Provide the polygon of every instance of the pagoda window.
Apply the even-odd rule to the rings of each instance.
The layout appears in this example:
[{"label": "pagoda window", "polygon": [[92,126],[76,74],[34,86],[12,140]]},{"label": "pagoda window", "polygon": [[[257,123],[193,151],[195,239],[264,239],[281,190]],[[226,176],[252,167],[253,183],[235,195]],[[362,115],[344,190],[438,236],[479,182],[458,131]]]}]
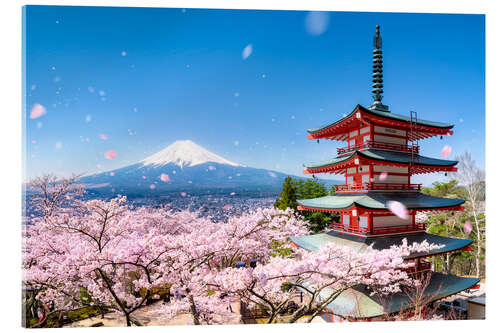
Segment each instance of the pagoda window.
[{"label": "pagoda window", "polygon": [[396,216],[374,216],[373,219],[373,225],[375,229],[380,227],[399,226],[408,225],[412,225],[412,218],[404,219],[402,219]]},{"label": "pagoda window", "polygon": [[356,167],[350,167],[352,168],[348,168],[346,173],[348,174],[352,174],[357,172],[356,169]]},{"label": "pagoda window", "polygon": [[349,139],[349,147],[354,147],[356,144],[356,140],[355,139],[351,139],[350,141]]},{"label": "pagoda window", "polygon": [[396,173],[407,174],[408,172],[408,167],[400,167],[390,166],[378,165],[374,165],[373,167],[373,171],[375,172],[379,172]]},{"label": "pagoda window", "polygon": [[346,177],[346,183],[348,184],[352,184],[354,183],[354,179],[353,176],[350,176]]},{"label": "pagoda window", "polygon": [[369,174],[365,174],[363,175],[362,176],[362,183],[369,183],[370,181],[370,176]]},{"label": "pagoda window", "polygon": [[364,136],[363,137],[363,142],[364,144],[370,141],[370,136],[369,134]]},{"label": "pagoda window", "polygon": [[362,165],[358,167],[358,172],[361,173],[365,173],[369,172],[369,166],[367,165]]},{"label": "pagoda window", "polygon": [[360,216],[359,223],[359,227],[362,228],[368,228],[368,216]]},{"label": "pagoda window", "polygon": [[370,126],[366,126],[368,127],[364,127],[360,129],[360,134],[362,134],[369,133],[370,131]]},{"label": "pagoda window", "polygon": [[405,138],[406,136],[406,131],[397,129],[379,126],[374,126],[374,132],[391,136],[396,136]]},{"label": "pagoda window", "polygon": [[348,227],[350,223],[350,215],[343,215],[342,217],[342,221],[343,225]]},{"label": "pagoda window", "polygon": [[356,131],[352,131],[349,133],[349,137],[354,137],[358,136],[358,130],[354,130]]},{"label": "pagoda window", "polygon": [[389,143],[393,144],[406,145],[407,143],[406,138],[404,137],[400,137],[390,136],[375,134],[374,137],[374,141],[377,142]]}]

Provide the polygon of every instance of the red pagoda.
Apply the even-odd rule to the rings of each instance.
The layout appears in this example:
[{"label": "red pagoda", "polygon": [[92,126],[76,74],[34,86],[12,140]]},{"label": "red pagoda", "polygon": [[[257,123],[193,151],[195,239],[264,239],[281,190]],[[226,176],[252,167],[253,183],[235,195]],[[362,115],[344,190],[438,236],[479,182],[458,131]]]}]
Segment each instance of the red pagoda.
[{"label": "red pagoda", "polygon": [[[328,173],[345,175],[345,184],[335,186],[335,195],[299,201],[298,209],[340,214],[340,222],[332,222],[328,232],[291,238],[293,245],[313,251],[330,242],[350,247],[362,252],[372,245],[374,249],[382,249],[401,244],[405,237],[409,243],[425,241],[445,246],[428,253],[420,253],[404,259],[416,262],[412,273],[431,271],[429,257],[456,251],[467,251],[472,241],[438,236],[426,233],[426,224],[415,219],[417,213],[441,210],[456,211],[463,210],[464,200],[435,197],[420,193],[421,185],[411,183],[411,175],[435,172],[454,172],[458,162],[421,156],[418,141],[436,136],[452,135],[453,124],[449,124],[418,119],[414,111],[407,116],[391,113],[388,106],[382,104],[383,83],[382,44],[379,25],[377,26],[373,54],[373,104],[366,108],[358,104],[354,110],[341,119],[325,126],[308,130],[308,139],[317,140],[322,139],[344,141],[347,147],[337,149],[338,156],[325,161],[304,164],[304,174]],[[368,320],[405,310],[412,306],[405,294],[392,295],[390,302],[381,302],[369,296],[369,291],[359,287],[345,292],[327,307],[332,321],[345,319]],[[424,293],[433,300],[444,298],[475,286],[480,280],[432,272],[431,279]],[[404,219],[393,214],[389,208],[391,201],[399,202],[405,206],[408,212],[408,218]]]}]

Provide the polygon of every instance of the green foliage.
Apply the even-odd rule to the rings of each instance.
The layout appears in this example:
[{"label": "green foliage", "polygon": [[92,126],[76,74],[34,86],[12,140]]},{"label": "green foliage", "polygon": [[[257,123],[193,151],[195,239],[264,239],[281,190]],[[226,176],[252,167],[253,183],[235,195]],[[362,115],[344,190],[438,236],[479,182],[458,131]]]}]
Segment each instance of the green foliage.
[{"label": "green foliage", "polygon": [[[468,200],[464,205],[464,211],[450,212],[445,211],[437,213],[429,214],[427,225],[427,229],[429,233],[447,237],[473,240],[472,246],[472,251],[467,252],[461,251],[452,253],[447,255],[439,256],[434,258],[436,269],[459,275],[470,275],[474,273],[475,269],[475,260],[479,245],[481,254],[480,256],[481,262],[484,258],[485,242],[484,236],[485,224],[485,214],[480,212],[477,216],[479,222],[480,234],[480,240],[477,236],[473,213]],[[433,183],[433,187],[423,188],[423,192],[429,195],[441,197],[457,197],[467,200],[468,198],[464,188],[459,186],[455,179],[445,183],[437,182]],[[472,230],[469,234],[465,232],[465,225],[468,221],[472,226]],[[484,271],[484,264],[481,264],[481,271]]]},{"label": "green foliage", "polygon": [[[325,184],[314,178],[305,180],[288,177],[284,180],[282,191],[279,198],[275,202],[274,207],[284,210],[289,207],[296,210],[298,205],[297,200],[306,199],[310,199],[334,194],[335,190],[333,185],[329,191]],[[302,211],[298,212],[309,222],[309,228],[314,234],[322,231],[329,226],[332,219],[338,219],[339,218],[337,214],[330,214],[321,212],[307,211]]]},{"label": "green foliage", "polygon": [[432,187],[423,187],[422,190],[423,193],[426,194],[439,197],[456,197],[464,199],[466,198],[466,194],[464,188],[458,186],[458,180],[452,180],[448,182],[434,182]]},{"label": "green foliage", "polygon": [[274,204],[274,207],[284,210],[289,207],[295,209],[297,208],[297,188],[296,181],[290,177],[286,177],[283,184],[282,190],[279,197]]}]

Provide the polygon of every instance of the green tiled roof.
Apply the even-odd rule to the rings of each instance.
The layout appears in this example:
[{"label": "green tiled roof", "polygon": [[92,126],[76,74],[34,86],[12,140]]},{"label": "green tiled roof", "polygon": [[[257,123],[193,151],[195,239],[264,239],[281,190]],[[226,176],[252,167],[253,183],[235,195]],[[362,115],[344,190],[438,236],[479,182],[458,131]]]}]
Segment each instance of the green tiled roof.
[{"label": "green tiled roof", "polygon": [[[343,120],[352,116],[358,109],[358,108],[364,112],[378,116],[382,117],[396,120],[401,121],[410,122],[410,117],[389,112],[383,111],[371,110],[367,109],[362,106],[358,104],[351,113],[337,121],[324,126],[307,130],[308,133],[312,134],[323,130],[343,121]],[[434,127],[447,129],[451,129],[454,125],[445,123],[417,119],[417,124]]]},{"label": "green tiled roof", "polygon": [[[318,162],[306,163],[302,165],[309,169],[321,168],[324,167],[337,164],[348,160],[352,158],[356,155],[376,160],[398,163],[409,164],[411,163],[411,153],[376,149],[363,150],[355,151],[348,155],[327,160]],[[418,155],[413,155],[413,164],[417,165],[440,166],[453,166],[457,164],[457,161],[432,158]]]},{"label": "green tiled roof", "polygon": [[[403,292],[397,293],[383,299],[383,303],[377,296],[370,296],[371,291],[363,286],[358,286],[345,291],[329,304],[326,308],[333,313],[344,317],[359,318],[366,318],[377,317],[386,314],[395,313],[412,307],[409,297]],[[460,292],[471,287],[481,280],[477,278],[465,278],[433,272],[429,283],[424,292],[424,297],[428,297],[432,301],[438,300]],[[326,298],[333,290],[325,290],[320,294],[320,298]]]},{"label": "green tiled roof", "polygon": [[425,241],[431,244],[444,245],[444,247],[425,253],[414,253],[407,257],[406,259],[439,254],[448,252],[463,248],[471,244],[473,240],[446,237],[430,234],[424,232],[416,234],[387,236],[368,238],[338,233],[334,231],[297,237],[291,237],[290,240],[298,246],[310,251],[316,251],[323,246],[330,243],[334,243],[340,246],[345,246],[355,250],[361,253],[365,252],[370,245],[377,250],[387,249],[394,245],[401,245],[404,238],[406,238],[409,244],[418,243]]},{"label": "green tiled roof", "polygon": [[350,208],[354,205],[360,207],[370,209],[387,209],[387,201],[397,201],[403,204],[409,209],[430,209],[452,207],[463,204],[466,201],[459,199],[455,199],[435,197],[416,192],[400,192],[396,193],[390,192],[370,192],[368,193],[358,194],[338,193],[331,196],[327,196],[311,199],[297,200],[300,205],[311,208],[328,209],[346,209]]},{"label": "green tiled roof", "polygon": [[[345,246],[362,253],[371,245],[375,249],[379,250],[388,248],[393,245],[400,245],[405,237],[409,244],[426,241],[431,244],[445,245],[441,248],[433,250],[427,253],[414,253],[406,258],[407,259],[444,253],[462,248],[471,244],[473,240],[458,239],[423,233],[408,235],[402,235],[366,238],[343,234],[330,231],[331,232],[295,237],[291,237],[291,241],[297,245],[309,251],[315,251],[327,244],[333,242],[340,246]],[[370,296],[371,291],[364,286],[357,286],[345,291],[327,306],[327,309],[333,313],[344,317],[365,318],[375,317],[390,313],[394,313],[411,307],[408,296],[404,293],[397,293],[384,298],[382,303],[380,298]],[[449,296],[471,287],[481,280],[477,278],[463,278],[451,275],[446,275],[433,272],[429,284],[424,292],[425,296],[437,300]],[[321,293],[320,298],[326,298],[333,291],[326,289]]]}]

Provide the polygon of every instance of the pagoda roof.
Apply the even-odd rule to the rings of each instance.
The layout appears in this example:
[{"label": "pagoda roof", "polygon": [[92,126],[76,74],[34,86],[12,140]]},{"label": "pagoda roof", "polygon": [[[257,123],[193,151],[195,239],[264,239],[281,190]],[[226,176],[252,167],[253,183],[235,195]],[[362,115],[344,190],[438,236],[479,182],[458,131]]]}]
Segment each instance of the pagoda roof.
[{"label": "pagoda roof", "polygon": [[[370,295],[372,291],[365,286],[360,285],[349,289],[343,292],[333,301],[327,305],[326,309],[335,314],[343,317],[358,318],[370,318],[377,317],[410,309],[414,306],[406,293],[402,292],[396,293],[388,296],[380,297]],[[478,278],[468,278],[433,272],[428,283],[422,295],[430,302],[438,300],[455,294],[472,287],[481,280]],[[328,297],[332,293],[332,289],[325,289],[320,294],[319,299]]]},{"label": "pagoda roof", "polygon": [[409,210],[419,210],[419,211],[444,209],[459,206],[465,202],[461,199],[443,198],[426,195],[419,192],[369,192],[360,194],[354,193],[336,193],[333,195],[310,199],[297,200],[300,209],[307,210],[314,210],[336,212],[346,210],[351,208],[358,207],[370,210],[388,210],[388,201],[397,201],[404,205]]},{"label": "pagoda roof", "polygon": [[[356,117],[356,113],[360,111],[368,117],[366,121],[375,123],[377,124],[409,128],[412,121],[412,119],[408,116],[392,113],[388,111],[381,111],[372,109],[368,109],[358,104],[357,104],[353,111],[336,121],[317,128],[307,129],[307,132],[310,134],[309,139],[324,138],[333,136],[339,132],[335,130],[338,125],[346,124],[355,120],[362,121],[361,117]],[[417,137],[409,139],[425,138],[441,134],[441,135],[452,134],[450,130],[455,125],[446,123],[439,122],[420,119],[413,119],[413,123],[416,127],[415,129],[423,132]],[[339,131],[345,131],[345,127],[344,129]],[[348,126],[347,126],[347,128],[353,128]],[[342,138],[344,141],[346,138]]]},{"label": "pagoda roof", "polygon": [[[349,162],[354,162],[354,158],[358,156],[364,159],[380,161],[384,164],[394,165],[394,164],[398,165],[402,164],[407,165],[436,167],[451,167],[448,171],[455,171],[452,167],[459,163],[456,161],[439,159],[413,154],[413,162],[412,159],[412,153],[406,152],[394,151],[370,148],[366,150],[357,150],[347,155],[342,156],[323,161],[302,164],[306,169],[303,173],[309,173],[332,172],[336,169],[339,171],[335,173],[342,173],[346,166],[342,165]],[[424,169],[420,172],[430,172]],[[341,169],[335,168],[335,166],[340,166]],[[360,161],[359,164],[363,164]]]},{"label": "pagoda roof", "polygon": [[387,249],[393,246],[401,245],[405,237],[410,245],[416,242],[419,243],[426,241],[430,244],[445,245],[441,248],[424,253],[414,253],[404,259],[411,259],[441,254],[465,248],[471,244],[473,240],[446,237],[430,234],[423,232],[417,234],[399,235],[388,236],[368,238],[345,234],[333,231],[328,232],[297,237],[290,237],[291,242],[300,247],[309,251],[316,251],[323,246],[330,243],[334,243],[340,246],[346,246],[360,253],[367,251],[370,245],[376,250],[380,250]]}]

